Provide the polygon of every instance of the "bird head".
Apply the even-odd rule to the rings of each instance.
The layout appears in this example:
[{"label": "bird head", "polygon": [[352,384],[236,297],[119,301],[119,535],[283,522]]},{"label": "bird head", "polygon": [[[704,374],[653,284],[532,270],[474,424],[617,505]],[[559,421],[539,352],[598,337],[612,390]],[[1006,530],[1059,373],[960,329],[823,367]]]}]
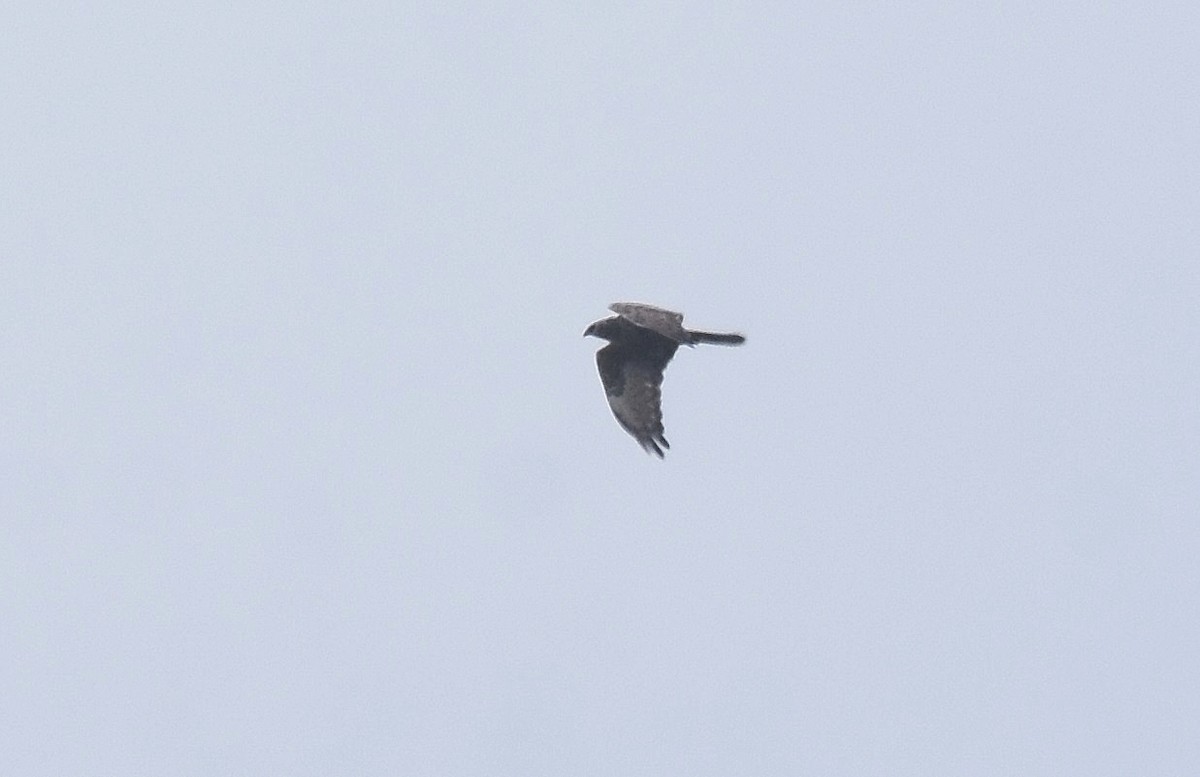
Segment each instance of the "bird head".
[{"label": "bird head", "polygon": [[619,317],[613,317],[594,322],[584,331],[584,336],[591,336],[612,341],[617,332]]}]

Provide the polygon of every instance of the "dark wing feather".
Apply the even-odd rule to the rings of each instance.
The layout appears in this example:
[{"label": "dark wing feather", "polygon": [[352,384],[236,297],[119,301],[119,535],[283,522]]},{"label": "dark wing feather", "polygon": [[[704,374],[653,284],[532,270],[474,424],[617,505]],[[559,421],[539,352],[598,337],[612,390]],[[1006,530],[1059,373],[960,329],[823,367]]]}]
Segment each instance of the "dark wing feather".
[{"label": "dark wing feather", "polygon": [[647,450],[663,458],[663,449],[671,447],[664,436],[661,407],[661,387],[666,361],[634,357],[625,349],[616,344],[611,344],[597,351],[597,364],[608,402],[616,420]]}]

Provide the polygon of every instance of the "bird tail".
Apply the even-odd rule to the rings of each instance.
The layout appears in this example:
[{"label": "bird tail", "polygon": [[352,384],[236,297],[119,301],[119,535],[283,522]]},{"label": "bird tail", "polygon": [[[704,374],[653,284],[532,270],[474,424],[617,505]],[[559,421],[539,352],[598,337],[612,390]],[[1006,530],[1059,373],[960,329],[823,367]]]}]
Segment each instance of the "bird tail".
[{"label": "bird tail", "polygon": [[688,331],[691,339],[691,344],[698,344],[705,343],[732,346],[740,345],[744,343],[746,338],[742,335],[733,333],[714,333],[698,331]]}]

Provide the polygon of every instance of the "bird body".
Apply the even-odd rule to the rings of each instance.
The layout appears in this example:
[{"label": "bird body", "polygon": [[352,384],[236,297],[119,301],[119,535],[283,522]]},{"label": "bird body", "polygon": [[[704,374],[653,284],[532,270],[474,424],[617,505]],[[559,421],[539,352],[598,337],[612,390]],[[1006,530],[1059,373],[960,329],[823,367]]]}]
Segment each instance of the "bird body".
[{"label": "bird body", "polygon": [[662,458],[670,446],[664,435],[661,407],[661,386],[665,369],[681,344],[691,346],[703,343],[739,345],[746,341],[743,335],[686,330],[682,324],[682,314],[641,303],[613,303],[609,309],[619,315],[595,322],[583,333],[610,341],[596,353],[598,369],[610,408],[619,424],[638,441],[644,449]]}]

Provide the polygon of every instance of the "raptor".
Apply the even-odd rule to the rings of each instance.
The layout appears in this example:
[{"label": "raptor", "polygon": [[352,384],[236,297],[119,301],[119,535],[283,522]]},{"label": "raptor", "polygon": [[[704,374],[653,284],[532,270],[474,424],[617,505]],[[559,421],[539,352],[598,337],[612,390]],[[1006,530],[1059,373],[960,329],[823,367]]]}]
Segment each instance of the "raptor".
[{"label": "raptor", "polygon": [[670,446],[664,435],[661,406],[661,387],[665,369],[680,345],[715,344],[734,346],[745,342],[744,335],[732,333],[715,333],[684,329],[682,314],[642,303],[614,303],[608,308],[618,315],[592,323],[583,333],[609,341],[596,355],[597,365],[608,403],[617,421],[646,450],[662,458]]}]

